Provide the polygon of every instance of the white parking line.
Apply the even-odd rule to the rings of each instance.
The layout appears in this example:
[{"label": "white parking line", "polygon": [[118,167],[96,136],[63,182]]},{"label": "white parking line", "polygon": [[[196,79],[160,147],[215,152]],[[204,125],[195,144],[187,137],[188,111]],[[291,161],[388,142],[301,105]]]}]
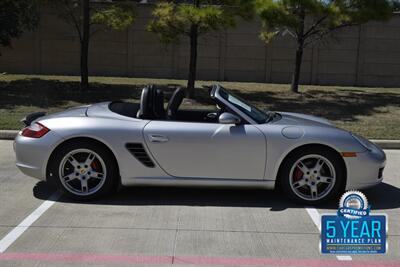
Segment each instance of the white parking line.
[{"label": "white parking line", "polygon": [[57,201],[60,196],[61,195],[57,192],[50,196],[48,200],[45,201],[35,210],[27,217],[17,226],[2,239],[0,241],[0,253],[2,253],[9,247],[39,218],[45,212]]},{"label": "white parking line", "polygon": [[318,213],[317,209],[313,208],[306,208],[306,210],[309,215],[314,223],[317,227],[319,231],[321,230],[320,225],[320,220],[321,222],[319,211]]},{"label": "white parking line", "polygon": [[338,260],[343,261],[351,261],[352,259],[352,257],[348,255],[338,255],[337,258]]},{"label": "white parking line", "polygon": [[[316,226],[318,228],[319,232],[321,231],[321,227],[320,223],[321,221],[321,217],[317,209],[308,207],[310,208],[306,208],[306,210],[309,215]],[[340,261],[351,261],[352,259],[352,257],[348,255],[339,255],[335,257]]]}]

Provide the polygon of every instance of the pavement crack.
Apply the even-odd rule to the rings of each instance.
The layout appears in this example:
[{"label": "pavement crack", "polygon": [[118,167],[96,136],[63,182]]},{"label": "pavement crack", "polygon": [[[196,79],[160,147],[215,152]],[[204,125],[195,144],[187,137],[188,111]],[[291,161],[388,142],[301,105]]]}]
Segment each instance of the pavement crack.
[{"label": "pavement crack", "polygon": [[173,265],[175,261],[176,253],[177,241],[179,229],[180,221],[180,209],[178,212],[177,221],[177,225],[176,225],[174,241],[173,248],[172,259],[172,263],[171,261],[172,265]]}]

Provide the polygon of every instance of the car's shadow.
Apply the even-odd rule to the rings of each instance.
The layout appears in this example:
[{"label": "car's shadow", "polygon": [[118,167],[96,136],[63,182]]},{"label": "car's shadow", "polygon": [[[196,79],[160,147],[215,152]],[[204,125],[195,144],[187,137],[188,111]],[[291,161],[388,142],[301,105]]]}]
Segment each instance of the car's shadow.
[{"label": "car's shadow", "polygon": [[[304,208],[304,205],[296,204],[287,200],[281,191],[275,190],[253,189],[227,189],[205,188],[188,188],[166,187],[129,187],[123,188],[113,195],[95,201],[87,202],[84,204],[103,205],[121,205],[134,206],[157,205],[194,206],[245,207],[262,207],[267,208],[272,211],[282,211],[288,208]],[[379,210],[394,209],[400,207],[400,189],[389,184],[383,183],[373,188],[363,191],[366,195],[374,211]],[[55,189],[45,182],[38,182],[34,188],[33,193],[36,198],[46,200],[53,193]],[[339,207],[336,200],[317,207],[324,209],[330,209],[334,210]],[[66,197],[61,197],[57,202],[74,203],[81,203],[78,201],[72,200]]]}]

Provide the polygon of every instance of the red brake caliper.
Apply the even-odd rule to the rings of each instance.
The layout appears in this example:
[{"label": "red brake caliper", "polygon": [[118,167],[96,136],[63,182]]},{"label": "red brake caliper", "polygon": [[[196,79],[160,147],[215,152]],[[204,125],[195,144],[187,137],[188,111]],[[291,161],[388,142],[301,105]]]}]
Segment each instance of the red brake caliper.
[{"label": "red brake caliper", "polygon": [[91,165],[90,165],[93,170],[98,171],[99,171],[99,166],[97,160],[93,160],[95,161],[92,161]]},{"label": "red brake caliper", "polygon": [[303,175],[303,173],[299,167],[296,167],[293,174],[293,182],[296,182],[302,179]]}]

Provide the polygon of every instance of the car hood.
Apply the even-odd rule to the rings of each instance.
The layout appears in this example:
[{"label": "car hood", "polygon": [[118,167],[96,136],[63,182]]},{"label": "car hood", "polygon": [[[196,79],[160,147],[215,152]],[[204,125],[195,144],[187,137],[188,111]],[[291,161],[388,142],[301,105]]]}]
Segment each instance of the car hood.
[{"label": "car hood", "polygon": [[275,123],[279,124],[292,125],[314,126],[318,126],[335,127],[326,119],[310,115],[300,114],[301,113],[282,112],[278,112],[282,117],[283,118]]}]

